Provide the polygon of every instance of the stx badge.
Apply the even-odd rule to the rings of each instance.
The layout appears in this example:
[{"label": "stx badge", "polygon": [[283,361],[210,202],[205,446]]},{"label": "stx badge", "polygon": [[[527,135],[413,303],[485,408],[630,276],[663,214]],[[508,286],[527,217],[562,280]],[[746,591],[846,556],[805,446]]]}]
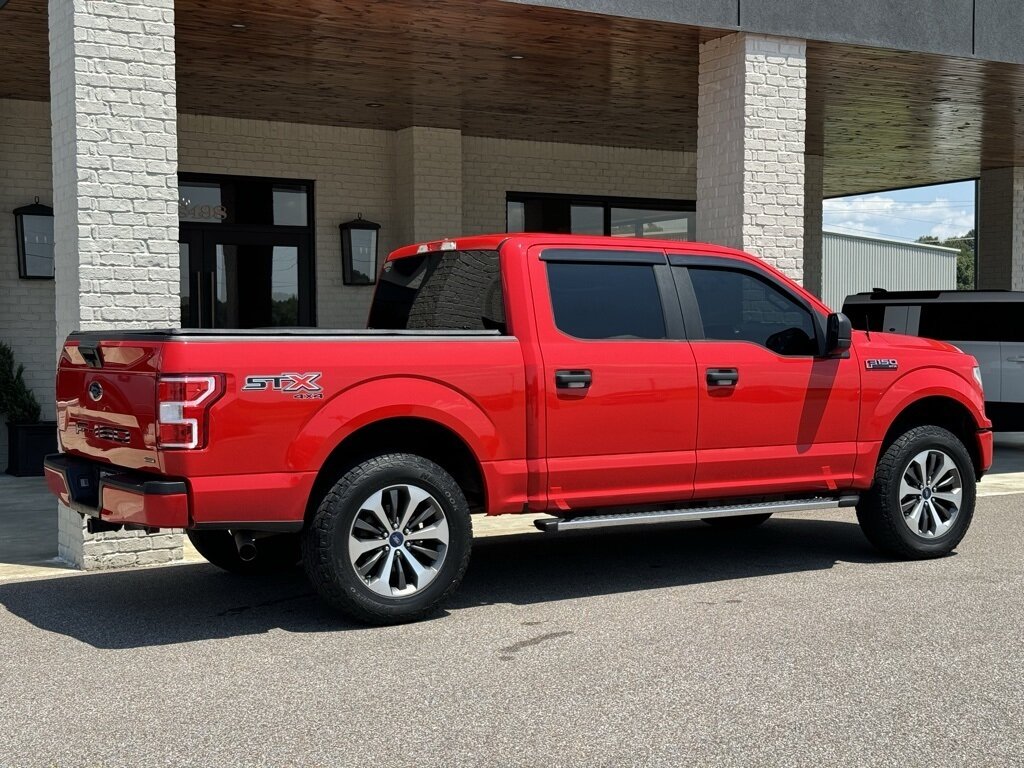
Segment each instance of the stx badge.
[{"label": "stx badge", "polygon": [[894,370],[898,369],[898,361],[894,359],[867,359],[865,362],[866,369],[871,370]]},{"label": "stx badge", "polygon": [[258,375],[246,377],[243,391],[277,391],[290,394],[296,399],[323,399],[323,388],[317,383],[321,376],[322,372],[302,373],[290,373],[289,372],[271,375]]}]

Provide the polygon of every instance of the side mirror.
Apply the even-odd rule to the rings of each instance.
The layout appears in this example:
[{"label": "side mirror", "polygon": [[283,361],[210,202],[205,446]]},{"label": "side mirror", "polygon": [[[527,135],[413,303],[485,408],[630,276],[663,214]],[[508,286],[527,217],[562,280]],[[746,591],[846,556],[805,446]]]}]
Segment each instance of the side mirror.
[{"label": "side mirror", "polygon": [[852,326],[848,317],[842,313],[831,313],[827,319],[825,346],[825,356],[834,357],[844,356],[851,346],[852,334]]}]

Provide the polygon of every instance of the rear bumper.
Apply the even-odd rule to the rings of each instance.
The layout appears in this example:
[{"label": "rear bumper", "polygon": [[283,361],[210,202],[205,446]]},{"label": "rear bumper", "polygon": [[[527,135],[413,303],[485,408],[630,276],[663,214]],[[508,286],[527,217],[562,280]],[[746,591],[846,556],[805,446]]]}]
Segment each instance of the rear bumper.
[{"label": "rear bumper", "polygon": [[155,528],[186,528],[189,524],[189,496],[185,481],[151,477],[143,474],[109,468],[64,454],[53,454],[44,459],[44,474],[49,488],[65,505],[82,514],[115,525],[127,525]]}]

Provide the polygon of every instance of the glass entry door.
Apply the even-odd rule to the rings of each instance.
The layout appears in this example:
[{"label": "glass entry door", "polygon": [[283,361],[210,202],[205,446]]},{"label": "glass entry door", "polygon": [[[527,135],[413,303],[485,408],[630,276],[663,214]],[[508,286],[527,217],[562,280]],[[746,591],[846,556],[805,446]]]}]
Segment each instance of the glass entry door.
[{"label": "glass entry door", "polygon": [[182,327],[191,328],[249,328],[315,326],[315,283],[313,263],[313,184],[309,181],[221,175],[181,174],[179,181],[179,205]]},{"label": "glass entry door", "polygon": [[311,294],[312,280],[308,238],[298,233],[232,232],[218,229],[182,233],[180,248],[182,283],[182,327],[222,328],[292,327],[313,325]]}]

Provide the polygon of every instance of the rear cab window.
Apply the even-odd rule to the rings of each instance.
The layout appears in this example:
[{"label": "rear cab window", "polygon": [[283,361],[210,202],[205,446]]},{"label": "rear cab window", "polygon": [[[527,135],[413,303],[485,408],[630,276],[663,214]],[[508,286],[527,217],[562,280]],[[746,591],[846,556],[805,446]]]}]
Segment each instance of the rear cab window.
[{"label": "rear cab window", "polygon": [[433,251],[388,261],[384,267],[372,302],[368,323],[369,328],[388,330],[496,330],[504,334],[508,333],[498,252],[489,250],[467,250],[463,251]]}]

